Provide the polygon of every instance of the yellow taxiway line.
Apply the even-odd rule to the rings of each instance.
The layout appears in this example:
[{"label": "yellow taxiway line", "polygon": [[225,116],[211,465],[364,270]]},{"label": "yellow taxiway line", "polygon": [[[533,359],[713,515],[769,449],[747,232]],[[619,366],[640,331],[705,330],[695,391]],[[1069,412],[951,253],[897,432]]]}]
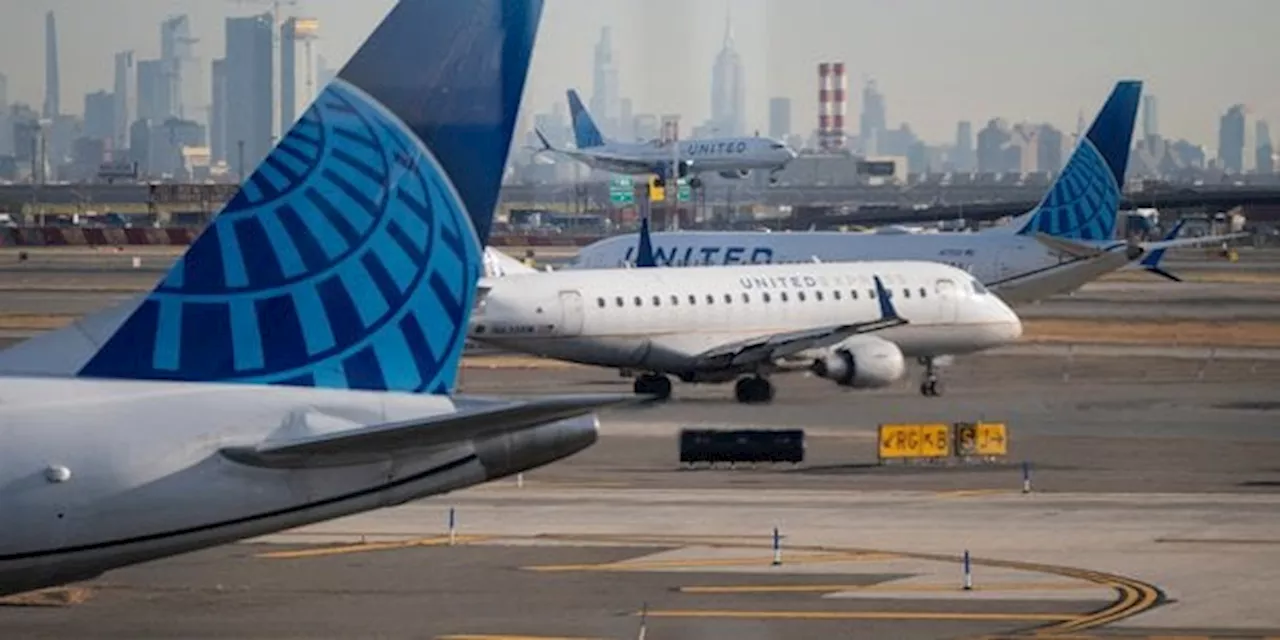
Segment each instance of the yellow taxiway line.
[{"label": "yellow taxiway line", "polygon": [[[638,571],[660,569],[749,566],[764,565],[771,566],[772,557],[766,553],[759,556],[744,557],[658,561],[619,562],[595,564],[539,565],[524,567],[525,570],[543,572],[588,571]],[[784,560],[786,565],[823,563],[853,562],[890,559],[898,557],[894,554],[880,553],[842,553],[791,555]]]},{"label": "yellow taxiway line", "polygon": [[[268,552],[256,554],[256,558],[279,559],[293,559],[319,557],[377,551],[394,550],[416,547],[442,546],[450,544],[448,535],[403,541],[362,543],[338,546],[330,546],[293,550]],[[473,543],[491,539],[491,536],[463,536],[459,535],[454,538],[455,544]]]},{"label": "yellow taxiway line", "polygon": [[[932,621],[1023,621],[1058,622],[1074,620],[1081,616],[1074,614],[1039,613],[960,612],[916,611],[775,611],[725,610],[649,610],[646,615],[651,618],[719,618],[752,619],[817,620],[909,620]],[[637,611],[636,616],[642,615]]]},{"label": "yellow taxiway line", "polygon": [[[890,583],[864,585],[839,584],[767,585],[690,586],[678,588],[678,592],[692,594],[750,594],[773,593],[825,593],[855,591],[869,591],[891,593],[920,592],[941,592],[964,591],[959,584],[909,584],[897,585]],[[1040,584],[1032,582],[1011,582],[1007,583],[988,583],[974,586],[972,591],[988,591],[992,592],[1011,591],[1066,590],[1098,589],[1100,585],[1089,583],[1054,583]]]}]

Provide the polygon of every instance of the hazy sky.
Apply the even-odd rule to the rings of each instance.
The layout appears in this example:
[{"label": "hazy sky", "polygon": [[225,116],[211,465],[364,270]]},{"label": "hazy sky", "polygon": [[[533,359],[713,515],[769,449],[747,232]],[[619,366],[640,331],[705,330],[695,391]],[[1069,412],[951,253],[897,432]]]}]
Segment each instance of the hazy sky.
[{"label": "hazy sky", "polygon": [[[793,130],[809,131],[816,121],[817,61],[845,61],[851,85],[847,129],[856,130],[862,79],[873,76],[886,96],[890,126],[906,121],[928,142],[950,141],[957,119],[971,119],[978,128],[992,116],[1050,122],[1072,132],[1081,109],[1090,118],[1118,77],[1145,79],[1147,92],[1158,96],[1161,134],[1216,147],[1218,117],[1231,103],[1244,102],[1259,117],[1280,125],[1280,53],[1275,34],[1280,25],[1280,0],[743,0],[547,0],[525,108],[546,111],[571,85],[590,96],[592,51],[602,26],[613,26],[622,95],[633,99],[636,113],[682,112],[685,123],[699,123],[708,116],[711,60],[722,43],[726,13],[731,11],[738,49],[745,60],[749,127],[766,129],[768,97],[781,94],[793,98]],[[9,77],[9,97],[39,107],[43,96],[43,14],[53,9],[58,19],[64,111],[80,113],[85,92],[111,87],[111,53],[132,47],[144,59],[159,55],[159,21],[169,14],[190,13],[198,38],[197,53],[207,61],[224,53],[222,17],[269,11],[269,0],[0,0],[0,71]],[[345,60],[390,8],[394,0],[299,0],[281,11],[320,18],[323,51],[333,65]]]}]

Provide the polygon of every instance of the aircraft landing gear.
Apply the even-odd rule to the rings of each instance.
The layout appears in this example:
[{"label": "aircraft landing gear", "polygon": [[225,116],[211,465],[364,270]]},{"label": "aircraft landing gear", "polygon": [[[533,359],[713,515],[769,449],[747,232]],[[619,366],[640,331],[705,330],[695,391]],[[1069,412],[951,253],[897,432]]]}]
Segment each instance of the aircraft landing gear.
[{"label": "aircraft landing gear", "polygon": [[697,177],[693,177],[688,180],[689,188],[696,190],[702,188],[703,184],[702,180]]},{"label": "aircraft landing gear", "polygon": [[769,176],[769,181],[770,185],[776,185],[779,181],[779,176],[777,172],[771,172]]},{"label": "aircraft landing gear", "polygon": [[942,395],[943,386],[937,372],[937,367],[933,357],[927,357],[920,359],[926,368],[925,374],[920,386],[920,392],[922,396],[931,397],[936,397]]},{"label": "aircraft landing gear", "polygon": [[760,376],[740,378],[735,385],[735,395],[738,402],[746,404],[766,404],[772,402],[775,392],[775,388],[769,380]]},{"label": "aircraft landing gear", "polygon": [[672,392],[672,384],[670,379],[664,375],[652,374],[645,374],[636,378],[633,387],[635,393],[641,395],[654,395],[660,400],[668,400]]}]

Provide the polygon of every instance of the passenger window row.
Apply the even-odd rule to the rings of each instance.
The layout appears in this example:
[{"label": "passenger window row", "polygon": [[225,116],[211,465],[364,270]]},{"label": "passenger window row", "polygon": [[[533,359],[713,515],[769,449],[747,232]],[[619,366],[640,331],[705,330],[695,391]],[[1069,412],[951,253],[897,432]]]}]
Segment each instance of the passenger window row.
[{"label": "passenger window row", "polygon": [[[695,306],[702,300],[709,306],[722,299],[724,304],[732,304],[735,299],[733,294],[725,293],[721,296],[706,293],[704,297],[694,294],[688,294],[686,298],[688,306]],[[664,307],[664,296],[654,295],[648,300],[650,307]],[[679,306],[682,300],[681,296],[672,293],[667,300],[668,306]],[[843,290],[831,290],[830,299],[834,301],[845,300]],[[631,301],[633,307],[642,307],[647,304],[643,296],[634,296]],[[828,299],[822,290],[812,291],[814,301],[821,302]],[[614,306],[620,308],[628,306],[624,296],[616,296],[614,300]],[[772,302],[771,292],[761,292],[758,299],[764,303]],[[805,291],[795,291],[795,300],[804,303],[808,298]],[[791,298],[786,291],[777,291],[779,302],[789,302]],[[749,304],[753,301],[751,293],[743,292],[740,297],[742,303]],[[859,291],[851,288],[848,292],[848,300],[859,300]],[[604,297],[597,297],[598,308],[607,308],[607,302]],[[927,297],[927,289],[921,286],[918,290],[918,296],[922,299]],[[910,288],[902,288],[903,298],[912,298],[912,292]],[[876,300],[876,294],[874,289],[867,289],[867,299]],[[890,291],[890,298],[894,298],[894,292]]]}]

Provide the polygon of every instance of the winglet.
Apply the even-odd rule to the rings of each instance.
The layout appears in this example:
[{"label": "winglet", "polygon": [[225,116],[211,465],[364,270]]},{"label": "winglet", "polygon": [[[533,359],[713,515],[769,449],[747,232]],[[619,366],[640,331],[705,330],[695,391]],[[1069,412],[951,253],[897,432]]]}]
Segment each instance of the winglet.
[{"label": "winglet", "polygon": [[554,151],[555,149],[553,146],[545,136],[538,128],[534,128],[534,132],[542,144],[544,146],[538,151]]},{"label": "winglet", "polygon": [[[1182,282],[1181,278],[1161,268],[1159,264],[1168,248],[1166,245],[1151,251],[1139,264],[1147,271],[1175,282]],[[1164,238],[1165,242],[1174,240],[1178,235],[1188,220],[1183,218],[1169,231]]]},{"label": "winglet", "polygon": [[881,314],[883,320],[890,320],[899,319],[900,317],[891,301],[891,295],[884,285],[879,275],[874,277],[876,296],[879,303]]},{"label": "winglet", "polygon": [[657,265],[652,246],[648,216],[642,218],[639,236],[639,244],[636,256],[635,266],[641,268],[656,267]]}]

